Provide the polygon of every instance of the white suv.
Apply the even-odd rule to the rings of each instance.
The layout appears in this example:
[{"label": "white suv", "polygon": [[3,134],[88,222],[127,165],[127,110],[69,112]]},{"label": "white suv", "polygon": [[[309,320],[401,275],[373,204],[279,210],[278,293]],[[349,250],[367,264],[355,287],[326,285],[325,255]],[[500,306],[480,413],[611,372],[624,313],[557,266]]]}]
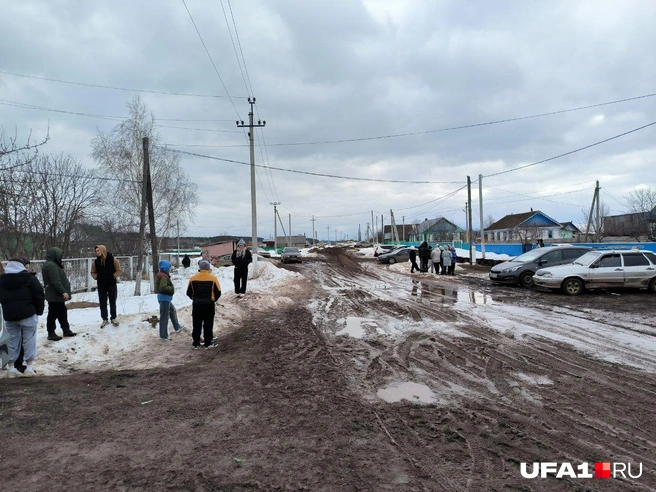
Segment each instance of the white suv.
[{"label": "white suv", "polygon": [[656,256],[653,252],[644,250],[618,251],[613,250],[605,251],[596,250],[588,252],[577,259],[571,264],[539,269],[533,278],[536,286],[562,290],[566,295],[580,295],[585,289],[629,287],[636,288],[647,288],[652,292],[656,292]]}]

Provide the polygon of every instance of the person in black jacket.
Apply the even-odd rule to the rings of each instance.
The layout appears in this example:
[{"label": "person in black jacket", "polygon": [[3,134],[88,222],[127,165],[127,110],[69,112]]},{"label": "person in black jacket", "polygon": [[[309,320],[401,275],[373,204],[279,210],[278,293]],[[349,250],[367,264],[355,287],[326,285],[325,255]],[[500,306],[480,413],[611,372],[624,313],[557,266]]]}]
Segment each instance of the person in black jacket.
[{"label": "person in black jacket", "polygon": [[414,273],[415,269],[420,272],[420,269],[416,261],[417,256],[417,252],[413,246],[409,251],[409,257],[411,264],[411,273]]},{"label": "person in black jacket", "polygon": [[250,251],[245,248],[245,243],[243,239],[241,239],[237,244],[237,250],[233,251],[231,260],[234,266],[234,279],[235,293],[239,295],[245,294],[248,274],[248,264],[252,262],[252,255]]},{"label": "person in black jacket", "polygon": [[185,254],[181,262],[184,268],[189,268],[191,263],[191,260],[187,253]]},{"label": "person in black jacket", "polygon": [[430,252],[428,244],[426,241],[423,241],[419,247],[418,253],[420,260],[420,272],[428,272],[428,260],[430,256]]},{"label": "person in black jacket", "polygon": [[215,313],[215,304],[221,296],[221,288],[218,280],[215,276],[211,274],[211,266],[209,262],[203,259],[198,262],[199,272],[190,278],[186,293],[187,296],[192,299],[192,319],[193,325],[192,336],[194,349],[199,349],[201,341],[201,328],[203,331],[203,339],[205,348],[212,348],[218,346],[213,341],[213,324]]},{"label": "person in black jacket", "polygon": [[22,259],[13,257],[8,263],[4,274],[0,276],[0,302],[3,308],[3,315],[5,322],[5,326],[10,335],[9,346],[10,354],[9,377],[16,377],[21,375],[14,365],[19,356],[21,344],[23,348],[26,367],[23,376],[34,376],[36,373],[33,367],[33,362],[36,356],[36,335],[39,316],[43,314],[45,305],[45,297],[43,287],[36,277],[28,272]]},{"label": "person in black jacket", "polygon": [[100,328],[103,328],[109,324],[108,317],[107,302],[109,299],[110,311],[110,317],[112,325],[118,326],[116,306],[117,294],[117,278],[121,275],[122,271],[119,262],[109,253],[104,245],[97,245],[95,249],[96,258],[92,264],[91,269],[91,275],[97,282],[97,286],[102,322]]}]

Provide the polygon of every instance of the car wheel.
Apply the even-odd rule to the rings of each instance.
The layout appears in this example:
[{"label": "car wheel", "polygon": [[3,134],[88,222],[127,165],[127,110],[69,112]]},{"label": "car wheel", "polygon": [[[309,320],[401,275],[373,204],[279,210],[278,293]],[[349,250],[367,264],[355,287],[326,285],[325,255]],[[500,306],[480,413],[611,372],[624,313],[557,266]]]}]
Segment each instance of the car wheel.
[{"label": "car wheel", "polygon": [[563,292],[568,295],[578,295],[582,293],[584,289],[584,284],[580,279],[576,278],[568,278],[563,281],[562,288]]},{"label": "car wheel", "polygon": [[531,272],[525,272],[520,275],[519,280],[520,285],[525,288],[529,288],[533,287],[534,284],[533,279],[533,273]]},{"label": "car wheel", "polygon": [[656,278],[653,278],[650,282],[648,288],[650,292],[655,293],[656,293]]},{"label": "car wheel", "polygon": [[389,261],[390,264],[392,264],[396,263],[396,259],[394,258],[390,258]]}]

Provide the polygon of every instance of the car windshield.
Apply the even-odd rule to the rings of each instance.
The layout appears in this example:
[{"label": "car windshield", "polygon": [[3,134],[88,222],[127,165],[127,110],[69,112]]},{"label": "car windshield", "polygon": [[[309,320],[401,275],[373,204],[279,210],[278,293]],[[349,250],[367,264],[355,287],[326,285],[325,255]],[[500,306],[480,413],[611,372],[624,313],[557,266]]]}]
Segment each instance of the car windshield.
[{"label": "car windshield", "polygon": [[603,253],[596,251],[590,251],[576,259],[573,263],[578,265],[587,266],[593,263]]},{"label": "car windshield", "polygon": [[543,254],[544,254],[545,250],[544,248],[539,248],[539,250],[534,250],[527,252],[512,259],[510,261],[516,262],[525,263],[533,261]]},{"label": "car windshield", "polygon": [[285,247],[283,251],[285,253],[300,253],[300,251],[298,248],[292,247]]}]

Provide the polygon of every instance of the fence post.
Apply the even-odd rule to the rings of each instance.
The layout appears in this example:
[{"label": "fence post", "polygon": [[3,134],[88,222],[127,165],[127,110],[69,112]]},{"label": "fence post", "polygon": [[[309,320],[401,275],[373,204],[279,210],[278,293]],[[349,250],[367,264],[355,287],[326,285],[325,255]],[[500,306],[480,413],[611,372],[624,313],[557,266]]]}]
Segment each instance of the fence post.
[{"label": "fence post", "polygon": [[87,261],[87,265],[86,286],[86,291],[88,292],[92,291],[93,278],[91,275],[91,270],[92,262],[95,260],[88,257]]},{"label": "fence post", "polygon": [[132,280],[136,280],[136,276],[133,277],[133,269],[134,267],[133,262],[133,258],[134,257],[130,256],[128,261],[129,265],[128,269],[129,273],[129,279]]}]

